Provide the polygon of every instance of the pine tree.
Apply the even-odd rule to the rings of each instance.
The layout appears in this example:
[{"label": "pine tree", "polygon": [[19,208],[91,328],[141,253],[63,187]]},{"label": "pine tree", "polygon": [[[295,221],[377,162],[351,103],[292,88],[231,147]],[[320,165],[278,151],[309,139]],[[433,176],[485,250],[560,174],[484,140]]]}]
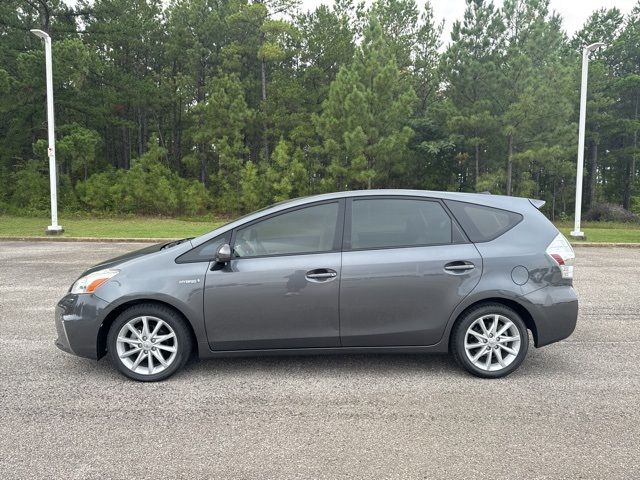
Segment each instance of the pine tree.
[{"label": "pine tree", "polygon": [[240,178],[241,196],[241,204],[243,208],[243,211],[248,212],[255,210],[260,207],[263,206],[261,184],[257,167],[252,161],[248,161],[243,167]]},{"label": "pine tree", "polygon": [[[505,29],[501,38],[498,89],[494,96],[494,104],[500,120],[499,124],[506,144],[506,168],[505,193],[511,196],[514,192],[523,195],[528,195],[531,175],[528,165],[517,165],[517,154],[532,148],[530,144],[545,138],[546,146],[564,136],[562,141],[570,142],[572,138],[567,132],[575,100],[571,98],[569,60],[566,47],[566,36],[562,30],[561,19],[555,14],[549,14],[549,0],[505,0],[503,10]],[[521,185],[515,184],[514,177]]]},{"label": "pine tree", "polygon": [[351,65],[342,68],[331,86],[318,121],[318,131],[323,139],[325,151],[331,160],[325,185],[329,189],[372,188],[375,184],[384,185],[389,178],[406,170],[407,146],[413,132],[408,125],[415,99],[415,93],[409,82],[400,74],[393,53],[386,43],[378,20],[373,16],[366,30],[362,44],[357,50]]},{"label": "pine tree", "polygon": [[639,2],[625,19],[624,26],[619,37],[612,47],[612,53],[615,63],[614,69],[616,77],[615,90],[620,100],[616,109],[616,115],[619,125],[617,161],[616,170],[620,172],[618,176],[620,180],[612,183],[620,185],[622,192],[622,205],[626,210],[635,206],[640,211],[640,199],[636,199],[636,205],[633,204],[637,189],[640,148],[638,136],[640,128],[640,47],[638,41],[640,34],[640,4]]},{"label": "pine tree", "polygon": [[[443,58],[442,68],[447,79],[448,113],[447,125],[451,132],[451,140],[472,151],[473,165],[473,188],[478,191],[480,178],[483,171],[489,170],[489,165],[482,165],[482,152],[491,138],[496,135],[497,122],[492,99],[497,93],[497,84],[499,57],[499,45],[498,40],[504,29],[500,15],[491,2],[486,3],[482,0],[468,0],[463,20],[454,23],[451,37],[452,41]],[[457,158],[466,158],[470,156],[467,151]]]},{"label": "pine tree", "polygon": [[[206,100],[194,108],[194,115],[199,119],[191,131],[191,136],[196,144],[201,146],[199,155],[205,158],[204,169],[211,182],[211,189],[216,200],[216,205],[221,212],[237,212],[240,207],[241,188],[239,183],[243,164],[248,155],[249,151],[244,142],[247,124],[252,120],[254,113],[248,106],[245,100],[243,87],[237,75],[221,75],[211,79],[208,85]],[[202,167],[202,163],[192,157],[188,156],[183,160]]]},{"label": "pine tree", "polygon": [[290,146],[282,137],[273,152],[272,161],[267,170],[266,177],[270,193],[270,201],[277,202],[296,197],[303,196],[307,193],[308,177],[307,173],[300,159],[302,153],[298,148],[292,156],[290,153]]}]

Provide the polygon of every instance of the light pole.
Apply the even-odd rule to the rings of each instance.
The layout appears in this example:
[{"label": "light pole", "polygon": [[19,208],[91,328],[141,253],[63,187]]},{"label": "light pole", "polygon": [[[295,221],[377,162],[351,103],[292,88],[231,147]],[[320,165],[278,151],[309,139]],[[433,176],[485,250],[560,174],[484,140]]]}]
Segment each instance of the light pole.
[{"label": "light pole", "polygon": [[44,40],[45,48],[46,78],[47,113],[48,135],[48,150],[50,181],[51,219],[51,224],[47,228],[46,233],[53,235],[59,234],[63,232],[62,226],[58,225],[57,206],[57,178],[55,155],[55,136],[53,90],[52,67],[52,60],[51,37],[45,32],[38,29],[32,29],[31,32],[40,38]]},{"label": "light pole", "polygon": [[585,235],[581,230],[581,210],[582,194],[584,155],[585,127],[588,71],[589,54],[599,48],[606,45],[601,42],[597,42],[584,47],[582,59],[582,72],[581,89],[579,123],[579,139],[577,163],[576,193],[574,222],[574,229],[570,234],[571,237],[577,239],[586,239]]}]

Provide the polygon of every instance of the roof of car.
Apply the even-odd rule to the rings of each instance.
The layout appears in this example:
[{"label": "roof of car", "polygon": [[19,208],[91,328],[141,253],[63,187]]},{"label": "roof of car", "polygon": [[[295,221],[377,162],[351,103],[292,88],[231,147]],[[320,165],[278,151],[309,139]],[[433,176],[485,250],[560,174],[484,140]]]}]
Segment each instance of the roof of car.
[{"label": "roof of car", "polygon": [[356,190],[335,192],[310,196],[290,200],[287,202],[293,202],[297,200],[312,201],[337,198],[365,196],[416,196],[441,198],[460,199],[458,200],[466,199],[468,202],[470,198],[484,199],[490,196],[504,198],[513,198],[515,197],[495,196],[488,193],[474,193],[452,192],[405,189],[372,189],[368,190]]}]

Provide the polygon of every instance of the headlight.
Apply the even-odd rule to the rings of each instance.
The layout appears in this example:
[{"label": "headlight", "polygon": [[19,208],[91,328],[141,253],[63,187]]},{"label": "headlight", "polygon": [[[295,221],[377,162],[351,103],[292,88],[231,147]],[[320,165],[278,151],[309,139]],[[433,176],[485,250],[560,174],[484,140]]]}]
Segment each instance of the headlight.
[{"label": "headlight", "polygon": [[106,269],[94,272],[82,277],[75,282],[71,288],[71,293],[73,294],[92,293],[99,287],[120,272],[117,270]]}]

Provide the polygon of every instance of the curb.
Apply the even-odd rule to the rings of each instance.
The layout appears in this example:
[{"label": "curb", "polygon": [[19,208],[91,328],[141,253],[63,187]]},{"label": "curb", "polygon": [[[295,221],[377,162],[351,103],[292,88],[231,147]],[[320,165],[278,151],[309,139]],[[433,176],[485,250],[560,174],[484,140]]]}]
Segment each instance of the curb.
[{"label": "curb", "polygon": [[[106,237],[70,237],[40,236],[28,237],[30,236],[0,236],[0,242],[5,241],[25,241],[48,242],[84,242],[107,243],[157,243],[170,242],[179,239],[175,238],[134,238],[124,237],[120,238]],[[589,248],[600,247],[640,248],[640,243],[603,242],[577,242],[571,244],[573,248],[580,248],[585,247]]]},{"label": "curb", "polygon": [[81,237],[64,237],[46,236],[48,237],[36,236],[32,237],[26,236],[0,236],[0,242],[5,241],[24,241],[47,242],[83,242],[106,243],[163,243],[178,240],[177,238],[129,238]]},{"label": "curb", "polygon": [[574,248],[589,247],[587,248],[594,247],[611,247],[634,248],[640,248],[640,243],[632,243],[610,242],[578,242],[570,244]]}]

